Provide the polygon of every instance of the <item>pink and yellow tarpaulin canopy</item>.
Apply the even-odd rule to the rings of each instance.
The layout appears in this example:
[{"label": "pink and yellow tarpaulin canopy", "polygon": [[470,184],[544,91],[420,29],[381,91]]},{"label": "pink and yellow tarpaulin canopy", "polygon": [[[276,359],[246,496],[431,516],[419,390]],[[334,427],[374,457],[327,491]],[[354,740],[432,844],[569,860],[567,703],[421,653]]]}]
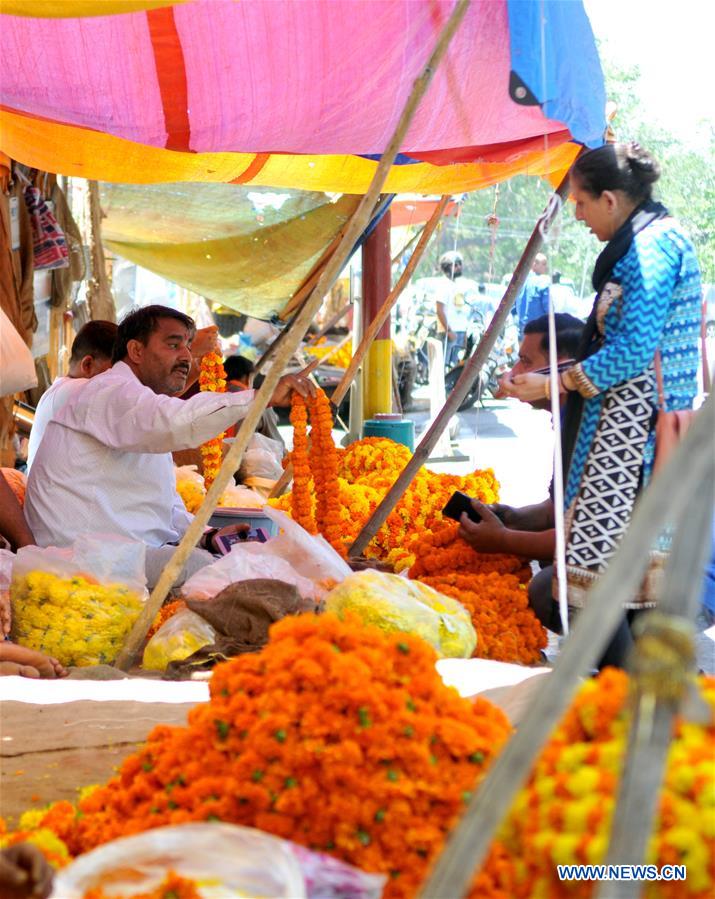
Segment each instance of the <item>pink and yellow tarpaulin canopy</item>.
[{"label": "pink and yellow tarpaulin canopy", "polygon": [[349,194],[333,200],[321,192],[277,192],[264,188],[183,183],[170,185],[102,185],[101,194],[103,242],[114,252],[213,301],[261,319],[280,312],[320,258],[327,246],[354,213],[360,198]]},{"label": "pink and yellow tarpaulin canopy", "polygon": [[[45,170],[113,182],[212,181],[353,193],[364,193],[415,81],[429,57],[455,0],[195,0],[167,5],[141,0],[56,3],[52,19],[47,4],[5,0],[0,27],[3,77],[0,81],[0,148],[11,157]],[[598,143],[603,129],[602,79],[591,31],[579,0],[530,4],[520,0],[474,0],[416,115],[385,187],[386,191],[441,194],[478,188],[521,172],[554,176],[566,169],[578,149],[571,141]],[[535,4],[545,16],[548,42],[527,9]],[[520,82],[519,67],[541,73],[538,84]],[[534,68],[536,56],[548,64]]]}]

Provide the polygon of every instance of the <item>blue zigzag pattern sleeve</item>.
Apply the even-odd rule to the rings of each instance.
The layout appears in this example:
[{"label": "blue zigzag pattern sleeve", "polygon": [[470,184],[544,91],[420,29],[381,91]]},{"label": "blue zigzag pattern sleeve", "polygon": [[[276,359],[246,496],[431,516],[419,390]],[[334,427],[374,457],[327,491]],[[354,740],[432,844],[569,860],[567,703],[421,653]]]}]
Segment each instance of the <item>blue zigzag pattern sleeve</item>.
[{"label": "blue zigzag pattern sleeve", "polygon": [[644,371],[652,362],[668,313],[680,267],[680,252],[666,234],[649,234],[650,227],[637,236],[626,255],[619,261],[614,270],[614,277],[619,277],[623,293],[621,314],[612,307],[606,317],[606,339],[602,349],[582,363],[583,370],[595,387],[602,391]]}]

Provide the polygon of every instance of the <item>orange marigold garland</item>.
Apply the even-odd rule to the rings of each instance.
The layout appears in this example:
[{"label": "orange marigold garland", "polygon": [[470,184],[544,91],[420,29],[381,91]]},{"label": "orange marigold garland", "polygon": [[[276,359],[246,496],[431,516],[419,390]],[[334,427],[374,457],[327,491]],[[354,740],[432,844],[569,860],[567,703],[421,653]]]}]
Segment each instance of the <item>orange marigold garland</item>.
[{"label": "orange marigold garland", "polygon": [[312,534],[318,533],[315,519],[311,471],[308,453],[308,442],[307,431],[308,411],[305,399],[294,391],[291,404],[290,420],[294,430],[291,458],[293,466],[293,492],[286,497],[286,501],[290,498],[292,517],[306,530]]},{"label": "orange marigold garland", "polygon": [[79,804],[82,815],[76,821],[76,836],[83,852],[119,836],[186,821],[221,820],[255,827],[332,855],[366,870],[389,875],[385,898],[412,897],[463,808],[464,803],[510,732],[505,716],[483,699],[471,703],[445,687],[435,669],[435,652],[420,639],[407,634],[387,635],[348,616],[344,621],[327,613],[286,618],[271,628],[270,642],[260,654],[245,655],[217,667],[210,683],[211,700],[190,711],[188,727],[156,727],[145,746],[125,760],[118,775]]},{"label": "orange marigold garland", "polygon": [[413,543],[412,550],[416,560],[409,571],[409,575],[460,601],[470,612],[479,639],[474,656],[502,661],[535,664],[541,661],[541,651],[547,644],[547,633],[529,606],[525,584],[531,577],[530,567],[516,556],[496,554],[479,554],[458,536],[458,524],[451,522],[438,525],[434,531],[421,536]]},{"label": "orange marigold garland", "polygon": [[[199,377],[200,391],[226,392],[226,374],[221,356],[213,351],[202,356]],[[211,486],[219,470],[222,459],[222,443],[224,434],[223,432],[200,446],[203,463],[203,473],[206,489]]]},{"label": "orange marigold garland", "polygon": [[[6,834],[0,818],[0,846],[33,837],[46,853],[54,851],[45,835],[60,837],[74,855],[119,836],[170,823],[218,818],[254,826],[331,854],[370,871],[390,873],[385,898],[414,896],[463,801],[509,732],[501,713],[481,699],[472,707],[435,679],[432,651],[421,641],[408,635],[387,635],[327,616],[288,618],[273,627],[267,650],[217,667],[211,685],[211,701],[190,713],[188,728],[156,727],[144,748],[124,761],[118,777],[82,798],[78,815],[67,801],[22,815],[20,833]],[[624,672],[608,669],[585,683],[543,750],[525,787],[518,794],[469,893],[469,899],[592,899],[595,882],[559,882],[557,864],[603,864],[626,742],[628,678]],[[677,719],[659,799],[658,813],[645,864],[687,866],[687,880],[646,883],[645,899],[710,899],[715,881],[715,796],[712,773],[715,754],[715,677],[700,677],[697,686],[711,713],[706,724]],[[55,863],[67,864],[64,850]]]},{"label": "orange marigold garland", "polygon": [[[315,525],[343,555],[380,501],[388,491],[411,456],[407,447],[385,438],[365,438],[344,449],[335,449],[332,437],[332,420],[328,398],[318,396],[318,418],[324,410],[319,432],[311,431],[311,439],[315,445],[309,452],[305,433],[307,414],[304,402],[296,397],[291,418],[297,428],[294,439],[293,464],[299,466],[293,493],[272,501],[272,505],[289,513],[312,533],[312,500],[320,510],[323,496],[331,503],[331,515],[318,511],[326,526]],[[415,540],[444,522],[440,511],[455,490],[462,490],[486,503],[498,500],[498,484],[491,470],[479,471],[463,476],[439,474],[423,468],[418,473],[366,551],[366,555],[391,562],[398,571],[409,567],[416,560],[411,548]],[[325,529],[335,525],[336,518],[340,523],[333,532]]]},{"label": "orange marigold garland", "polygon": [[[294,519],[311,533],[320,532],[341,554],[347,553],[340,523],[340,503],[338,495],[338,458],[332,435],[333,418],[329,400],[322,390],[318,390],[316,396],[307,401],[297,393],[292,394],[291,421],[294,427],[294,444],[291,456],[293,464],[294,480],[291,504]],[[310,440],[307,435],[308,411],[311,423]],[[315,514],[313,518],[313,492],[315,497]]]},{"label": "orange marigold garland", "polygon": [[440,592],[457,599],[470,613],[478,638],[475,657],[532,665],[541,662],[541,651],[547,644],[546,632],[529,606],[526,590],[513,575],[502,575],[496,572],[479,574],[446,574],[434,577],[423,576],[417,579]]}]

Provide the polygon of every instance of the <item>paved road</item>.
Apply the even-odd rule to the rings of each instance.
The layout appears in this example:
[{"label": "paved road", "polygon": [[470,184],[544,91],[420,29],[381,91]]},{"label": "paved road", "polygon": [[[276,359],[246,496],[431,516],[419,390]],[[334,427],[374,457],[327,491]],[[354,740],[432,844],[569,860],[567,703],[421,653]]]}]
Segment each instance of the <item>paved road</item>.
[{"label": "paved road", "polygon": [[[457,415],[458,427],[451,444],[457,458],[446,461],[431,461],[428,466],[434,470],[457,474],[464,474],[477,468],[493,468],[501,485],[501,500],[510,504],[523,505],[541,501],[546,497],[552,470],[553,437],[550,413],[533,410],[527,405],[514,400],[486,400],[484,407],[474,407]],[[407,413],[407,417],[415,421],[416,438],[418,442],[429,420],[428,402],[425,388],[415,391],[415,404],[418,410]]]}]

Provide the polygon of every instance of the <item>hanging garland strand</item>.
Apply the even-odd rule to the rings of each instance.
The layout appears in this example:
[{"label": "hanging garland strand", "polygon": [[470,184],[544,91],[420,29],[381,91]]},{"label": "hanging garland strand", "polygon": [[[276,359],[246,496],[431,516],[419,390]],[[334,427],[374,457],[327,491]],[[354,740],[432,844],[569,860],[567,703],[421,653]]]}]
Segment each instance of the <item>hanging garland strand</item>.
[{"label": "hanging garland strand", "polygon": [[[226,374],[221,356],[213,351],[203,356],[201,360],[199,379],[200,391],[226,392]],[[222,460],[222,444],[224,432],[201,445],[200,450],[202,458],[205,485],[207,489],[211,486],[219,470]]]},{"label": "hanging garland strand", "polygon": [[304,398],[294,391],[291,406],[290,421],[294,429],[293,440],[293,449],[291,456],[293,467],[293,488],[291,496],[292,506],[292,517],[307,531],[312,534],[318,533],[313,508],[313,493],[311,483],[312,479],[308,453],[308,440],[307,433],[308,411]]},{"label": "hanging garland strand", "polygon": [[[338,457],[332,434],[332,412],[329,399],[322,390],[318,390],[316,396],[307,401],[296,393],[293,394],[290,420],[294,428],[294,444],[291,456],[294,474],[292,497],[292,514],[294,519],[310,533],[321,533],[341,555],[346,556],[345,541],[341,539],[339,490],[338,483]],[[307,433],[308,415],[311,421],[310,442]],[[315,515],[313,511],[313,494],[315,498]]]}]

